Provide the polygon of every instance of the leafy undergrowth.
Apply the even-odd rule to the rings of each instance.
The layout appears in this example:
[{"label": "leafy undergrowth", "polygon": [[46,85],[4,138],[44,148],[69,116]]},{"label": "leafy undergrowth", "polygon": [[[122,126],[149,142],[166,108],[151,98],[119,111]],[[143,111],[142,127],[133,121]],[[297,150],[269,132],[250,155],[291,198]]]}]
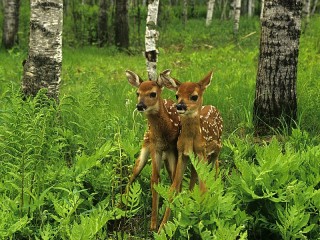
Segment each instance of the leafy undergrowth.
[{"label": "leafy undergrowth", "polygon": [[[135,112],[135,91],[127,82],[124,71],[129,68],[145,78],[144,58],[140,56],[129,56],[111,49],[84,48],[80,49],[64,49],[64,58],[60,102],[56,104],[45,97],[45,90],[40,92],[36,98],[23,101],[19,92],[22,70],[21,63],[27,53],[16,49],[1,55],[0,76],[0,218],[0,239],[7,239],[318,239],[320,235],[319,219],[320,197],[320,165],[319,85],[319,41],[318,20],[310,21],[310,28],[301,39],[298,80],[299,121],[295,129],[285,129],[275,137],[264,141],[255,139],[252,133],[252,112],[258,51],[255,35],[247,36],[237,46],[231,41],[226,44],[196,42],[187,37],[180,52],[176,48],[179,44],[167,45],[160,49],[158,69],[171,68],[173,76],[182,81],[197,81],[213,68],[215,73],[212,84],[205,93],[205,104],[216,105],[224,117],[223,149],[220,158],[220,173],[216,179],[210,167],[199,164],[192,158],[192,162],[208,186],[208,192],[202,196],[197,185],[192,192],[187,190],[187,178],[182,191],[172,202],[172,217],[162,232],[158,234],[149,232],[151,205],[150,180],[151,166],[147,165],[127,195],[122,195],[139,149],[146,125],[144,117]],[[160,217],[168,203],[169,182],[166,172],[161,172],[162,181],[157,189],[160,194]],[[242,35],[246,36],[252,32],[255,24],[251,24]],[[173,98],[172,93],[164,89],[164,97]],[[204,29],[199,40],[207,41]]]},{"label": "leafy undergrowth", "polygon": [[[140,116],[130,115],[121,118],[114,113],[104,112],[99,104],[91,105],[87,98],[83,109],[75,98],[63,98],[58,106],[46,98],[45,92],[40,92],[36,98],[23,101],[19,94],[13,95],[8,94],[1,115],[1,182],[0,186],[1,198],[1,215],[0,238],[79,239],[131,238],[149,238],[153,235],[148,231],[150,216],[149,164],[144,170],[138,182],[132,185],[127,195],[122,195],[136,154],[139,150],[139,139],[137,135],[142,134],[144,126],[129,125],[125,122],[141,121]],[[310,135],[305,131],[298,128],[292,130],[291,135],[283,136],[280,141],[274,138],[270,141],[257,144],[251,134],[240,136],[235,133],[224,139],[224,147],[220,157],[221,165],[219,175],[216,179],[210,167],[199,164],[193,157],[191,162],[207,184],[208,190],[203,196],[197,187],[191,192],[184,186],[183,191],[175,197],[172,203],[173,217],[162,232],[154,235],[156,239],[316,239],[320,233],[319,221],[320,195],[319,138]],[[157,188],[163,200],[160,216],[168,202],[168,183],[165,172],[162,174],[163,181]],[[86,114],[89,108],[94,108],[93,117]],[[99,102],[105,99],[94,99]]]}]

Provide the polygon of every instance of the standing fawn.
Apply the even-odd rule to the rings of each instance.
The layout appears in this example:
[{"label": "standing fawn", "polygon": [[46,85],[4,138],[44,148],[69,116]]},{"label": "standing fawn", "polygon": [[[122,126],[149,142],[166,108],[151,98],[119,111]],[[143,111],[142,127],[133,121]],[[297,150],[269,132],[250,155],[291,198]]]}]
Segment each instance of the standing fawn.
[{"label": "standing fawn", "polygon": [[[177,102],[176,107],[181,119],[181,132],[177,142],[178,154],[178,160],[174,179],[169,192],[172,194],[180,190],[183,177],[190,156],[193,152],[198,159],[198,160],[210,163],[211,162],[215,162],[216,166],[216,175],[218,170],[218,157],[222,146],[221,141],[223,122],[220,113],[215,107],[210,105],[202,106],[203,100],[203,94],[205,90],[210,84],[212,76],[212,71],[200,81],[197,83],[188,82],[182,83],[177,80],[170,77],[170,70],[165,70],[160,76],[165,86],[170,89],[176,91],[176,96]],[[163,218],[159,231],[160,231],[169,218],[171,210],[168,207]],[[206,191],[205,183],[201,180],[201,176],[199,176],[199,184],[202,192]],[[190,181],[195,182],[197,179],[197,174],[195,173],[191,175]]]},{"label": "standing fawn", "polygon": [[171,179],[173,182],[176,167],[177,157],[177,141],[180,130],[180,119],[173,101],[162,99],[161,94],[163,86],[160,80],[154,81],[143,81],[138,75],[131,71],[127,70],[126,75],[130,84],[133,86],[138,88],[137,93],[138,103],[136,106],[137,110],[144,113],[148,121],[148,129],[145,134],[140,154],[135,163],[132,175],[129,181],[128,188],[146,165],[149,155],[151,156],[152,166],[151,186],[152,196],[151,230],[157,230],[158,203],[158,194],[153,186],[159,182],[160,174],[160,170],[163,160],[165,165]]}]

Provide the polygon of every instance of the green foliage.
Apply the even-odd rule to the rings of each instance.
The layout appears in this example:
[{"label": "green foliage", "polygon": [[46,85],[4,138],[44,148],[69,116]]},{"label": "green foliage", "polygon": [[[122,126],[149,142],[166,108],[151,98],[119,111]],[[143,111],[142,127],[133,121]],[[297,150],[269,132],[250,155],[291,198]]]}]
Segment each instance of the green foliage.
[{"label": "green foliage", "polygon": [[12,237],[15,233],[20,231],[24,228],[25,228],[28,223],[29,220],[27,215],[22,216],[22,218],[18,213],[17,215],[18,211],[16,201],[18,199],[13,199],[13,200],[5,196],[1,200],[0,208],[1,210],[0,215],[1,219],[0,228],[0,238],[4,239]]},{"label": "green foliage", "polygon": [[[33,99],[22,100],[20,95],[6,91],[2,95],[3,106],[0,117],[1,127],[0,143],[1,169],[2,182],[0,186],[1,198],[1,214],[5,220],[0,226],[1,237],[13,237],[17,238],[29,236],[36,238],[50,239],[55,238],[76,239],[80,236],[85,239],[107,236],[108,231],[105,225],[112,220],[116,220],[126,216],[134,217],[140,208],[139,200],[142,193],[140,186],[135,184],[130,192],[126,211],[116,208],[116,203],[121,196],[121,188],[127,181],[128,174],[126,169],[128,164],[129,156],[133,157],[134,146],[121,148],[125,134],[119,131],[119,122],[115,122],[114,117],[107,113],[107,122],[114,121],[115,131],[111,132],[108,128],[96,129],[99,125],[88,121],[100,121],[101,117],[85,119],[86,111],[81,109],[77,101],[70,101],[70,97],[62,99],[58,106],[46,97],[46,91],[42,91]],[[92,98],[97,92],[91,91]],[[83,231],[87,226],[91,231]],[[105,100],[96,98],[96,102]],[[96,137],[105,135],[104,139]],[[75,111],[70,110],[76,108],[80,109]],[[108,136],[108,132],[115,136]],[[137,138],[131,134],[127,136]],[[89,144],[93,139],[97,141]],[[91,106],[88,102],[87,109]],[[94,106],[99,108],[99,103]],[[103,129],[107,132],[101,133]],[[126,153],[126,149],[131,151]],[[140,149],[136,148],[136,152]]]},{"label": "green foliage", "polygon": [[66,10],[70,10],[64,13],[64,33],[68,33],[63,36],[66,43],[74,46],[75,44],[78,45],[97,44],[98,40],[97,38],[98,34],[98,20],[99,8],[97,5],[85,4],[79,4],[71,3]]},{"label": "green foliage", "polygon": [[[315,221],[319,221],[319,208],[312,203],[315,195],[318,195],[318,188],[320,181],[320,173],[318,159],[320,155],[320,150],[319,146],[313,146],[310,144],[307,148],[295,150],[296,146],[296,140],[292,137],[284,146],[275,139],[268,145],[258,146],[255,147],[255,154],[253,158],[246,158],[246,149],[238,147],[239,142],[235,144],[228,144],[233,151],[236,168],[229,177],[229,180],[232,191],[236,193],[243,209],[253,217],[253,224],[251,234],[261,234],[260,238],[267,239],[272,238],[293,239],[306,239],[313,238],[319,234],[319,227],[315,225]],[[259,229],[260,232],[255,232]]]},{"label": "green foliage", "polygon": [[[226,190],[224,184],[220,178],[215,179],[215,170],[209,170],[210,167],[203,163],[192,157],[191,161],[202,181],[204,181],[206,185],[207,191],[203,194],[197,185],[192,192],[183,191],[176,196],[170,205],[174,215],[173,221],[166,225],[159,235],[155,234],[155,239],[165,239],[165,237],[177,239],[196,239],[200,238],[205,239],[246,239],[247,234],[245,230],[245,224],[248,219],[245,212],[241,211],[237,206],[234,193]],[[168,195],[164,195],[164,197],[168,200]],[[164,191],[160,189],[160,194]]]},{"label": "green foliage", "polygon": [[[312,18],[308,28],[301,37],[298,76],[298,94],[299,120],[296,129],[288,129],[276,139],[262,143],[253,137],[252,116],[259,38],[259,19],[241,19],[240,40],[236,45],[232,38],[232,22],[214,19],[212,27],[206,28],[202,19],[191,19],[183,26],[177,7],[166,11],[167,16],[159,26],[160,34],[158,71],[171,67],[173,76],[182,81],[199,81],[209,70],[214,69],[213,84],[206,90],[204,104],[213,104],[220,110],[224,120],[223,148],[220,157],[220,172],[216,180],[210,167],[197,163],[196,158],[191,161],[208,187],[207,193],[201,194],[198,186],[192,191],[187,190],[187,179],[183,184],[183,191],[176,196],[170,205],[173,210],[171,219],[160,234],[154,234],[149,232],[151,205],[150,176],[151,170],[149,163],[125,196],[123,194],[146,128],[145,118],[135,111],[136,97],[135,89],[128,85],[124,71],[130,68],[146,80],[144,56],[119,53],[112,47],[103,48],[85,47],[79,49],[64,47],[63,52],[63,67],[59,104],[46,98],[45,92],[40,92],[36,98],[23,100],[19,92],[22,73],[22,61],[26,58],[27,30],[21,30],[19,37],[24,43],[7,52],[1,51],[0,80],[0,238],[7,239],[203,239],[318,239],[320,234],[319,221],[320,198],[319,147],[320,119],[319,92],[319,18]],[[65,31],[65,41],[73,46],[86,44],[90,28],[94,30],[96,20],[91,20],[79,33],[81,43],[76,41],[71,30]],[[159,218],[163,216],[164,209],[168,204],[169,179],[163,170],[158,190],[161,196]],[[138,37],[136,24],[130,37],[138,39],[134,50],[141,51],[144,31]],[[82,14],[96,14],[97,8],[84,6]],[[21,13],[24,19],[28,18],[28,3],[23,1],[22,6],[26,11]],[[165,89],[162,94],[167,98],[174,98],[174,94]],[[67,17],[65,22],[66,30],[74,26]],[[146,9],[141,7],[141,16],[145,19]],[[203,15],[204,9],[198,9],[194,14]],[[19,22],[28,30],[26,19]]]}]

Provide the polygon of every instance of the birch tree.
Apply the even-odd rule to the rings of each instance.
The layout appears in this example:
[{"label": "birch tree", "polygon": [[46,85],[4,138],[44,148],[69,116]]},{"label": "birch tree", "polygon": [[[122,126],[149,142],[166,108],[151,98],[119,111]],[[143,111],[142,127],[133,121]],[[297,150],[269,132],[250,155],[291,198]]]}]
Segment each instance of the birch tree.
[{"label": "birch tree", "polygon": [[303,8],[302,13],[304,20],[304,24],[303,31],[305,31],[308,26],[308,25],[310,21],[310,16],[311,4],[311,0],[305,0],[305,3]]},{"label": "birch tree", "polygon": [[254,116],[255,132],[259,135],[266,135],[271,133],[270,128],[277,128],[281,127],[281,121],[285,121],[286,126],[290,127],[297,118],[297,105],[296,92],[297,68],[299,49],[299,41],[301,30],[301,20],[302,4],[301,0],[292,0],[288,1],[278,0],[265,0],[265,4],[262,22],[260,45],[260,52],[258,68],[254,106]]},{"label": "birch tree", "polygon": [[156,42],[158,39],[159,32],[156,29],[157,23],[159,0],[149,0],[147,18],[146,22],[145,43],[145,53],[148,76],[149,80],[156,80],[157,78],[157,72],[156,68],[157,64],[157,55]]},{"label": "birch tree", "polygon": [[234,36],[237,38],[239,30],[239,25],[241,10],[241,0],[235,0],[234,3]]},{"label": "birch tree", "polygon": [[188,0],[183,0],[183,22],[184,26],[186,25],[188,17]]},{"label": "birch tree", "polygon": [[207,11],[206,22],[206,26],[210,26],[212,22],[213,12],[214,8],[215,0],[209,0],[208,3]]},{"label": "birch tree", "polygon": [[311,15],[314,15],[315,12],[317,7],[318,1],[319,0],[314,0],[313,9],[312,7]]},{"label": "birch tree", "polygon": [[8,49],[13,48],[14,44],[18,42],[18,37],[17,32],[18,34],[19,18],[19,12],[20,0],[4,0],[3,3],[4,12],[3,25],[3,29],[2,42],[5,48]]},{"label": "birch tree", "polygon": [[251,17],[253,16],[254,8],[254,0],[248,0],[248,16]]},{"label": "birch tree", "polygon": [[29,50],[28,57],[24,65],[24,70],[22,84],[23,93],[27,96],[35,96],[41,88],[47,88],[48,90],[47,95],[52,98],[58,100],[59,87],[61,76],[62,54],[62,33],[63,11],[63,0],[31,0],[30,3],[31,8],[30,25]]},{"label": "birch tree", "polygon": [[261,0],[261,8],[260,17],[260,21],[261,21],[263,17],[264,7],[265,0]]}]

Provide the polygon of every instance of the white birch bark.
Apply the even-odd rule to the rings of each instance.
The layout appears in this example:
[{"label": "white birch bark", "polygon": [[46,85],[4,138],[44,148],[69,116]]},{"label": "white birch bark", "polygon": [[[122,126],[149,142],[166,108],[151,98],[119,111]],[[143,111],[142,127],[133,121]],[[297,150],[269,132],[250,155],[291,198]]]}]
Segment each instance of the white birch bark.
[{"label": "white birch bark", "polygon": [[296,124],[297,118],[297,102],[296,91],[297,73],[299,50],[299,42],[301,30],[301,16],[302,0],[294,0],[291,5],[282,0],[266,0],[264,10],[261,27],[260,49],[258,69],[256,84],[256,90],[253,115],[256,135],[267,135],[274,134],[274,129],[280,129],[285,125],[289,129]]},{"label": "white birch bark", "polygon": [[158,39],[159,34],[157,30],[156,31],[158,13],[159,1],[160,0],[151,0],[148,5],[148,9],[146,29],[145,36],[145,53],[146,61],[148,76],[150,80],[156,80],[157,78],[157,73],[156,69],[157,63],[157,55],[156,42]]},{"label": "white birch bark", "polygon": [[226,14],[228,3],[228,1],[226,0],[223,1],[225,2],[222,2],[223,7],[222,8],[221,15],[220,19],[223,20],[227,18]]},{"label": "white birch bark", "polygon": [[214,8],[215,0],[209,0],[208,3],[207,11],[206,22],[206,26],[210,26],[212,22],[213,12]]},{"label": "white birch bark", "polygon": [[241,9],[241,0],[235,0],[234,5],[234,36],[237,36],[238,34],[239,29],[239,25]]},{"label": "white birch bark", "polygon": [[234,15],[235,3],[236,0],[231,0],[230,3],[229,17],[230,19],[234,19]]},{"label": "white birch bark", "polygon": [[315,15],[313,14],[315,13],[318,1],[319,0],[315,0],[313,6],[311,13],[311,15]]},{"label": "white birch bark", "polygon": [[261,7],[260,20],[264,19],[263,18],[264,6],[264,2],[266,1],[262,0],[261,1]]},{"label": "white birch bark", "polygon": [[305,3],[304,7],[303,8],[303,16],[305,20],[305,22],[304,26],[303,31],[305,31],[310,21],[310,14],[311,4],[311,0],[306,0]]},{"label": "white birch bark", "polygon": [[254,0],[248,0],[248,16],[251,17],[252,17],[254,8]]},{"label": "white birch bark", "polygon": [[48,89],[47,95],[52,98],[58,99],[59,87],[61,76],[62,54],[62,32],[63,10],[63,0],[31,0],[30,3],[31,7],[30,26],[29,49],[28,57],[24,66],[24,72],[23,76],[22,89],[25,95],[35,96],[40,89],[44,88]]},{"label": "white birch bark", "polygon": [[188,16],[188,2],[187,0],[183,0],[183,21],[184,25],[186,25]]}]

